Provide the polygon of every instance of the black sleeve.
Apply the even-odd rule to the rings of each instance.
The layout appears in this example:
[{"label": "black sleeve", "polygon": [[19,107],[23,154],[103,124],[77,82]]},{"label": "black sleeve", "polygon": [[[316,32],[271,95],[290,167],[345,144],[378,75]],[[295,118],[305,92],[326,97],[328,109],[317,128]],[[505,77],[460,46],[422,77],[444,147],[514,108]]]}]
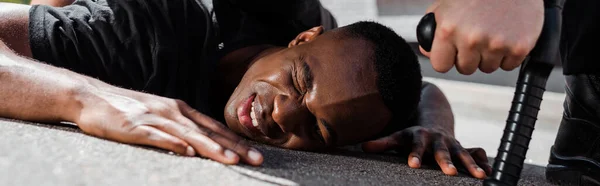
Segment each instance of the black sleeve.
[{"label": "black sleeve", "polygon": [[72,5],[60,8],[51,7],[42,5],[32,7],[30,11],[30,24],[29,29],[31,50],[35,59],[57,66],[94,77],[115,85],[167,96],[174,96],[175,92],[169,92],[180,87],[175,84],[181,76],[187,75],[181,70],[188,68],[191,62],[198,60],[201,44],[205,38],[206,24],[205,16],[195,0],[77,0]]},{"label": "black sleeve", "polygon": [[322,6],[319,0],[261,0],[257,1],[253,0],[213,0],[214,9],[219,28],[219,33],[223,46],[219,54],[219,57],[237,49],[252,45],[269,44],[281,46],[285,46],[300,33],[316,26],[323,25],[326,31],[337,27],[336,21],[329,11]]}]

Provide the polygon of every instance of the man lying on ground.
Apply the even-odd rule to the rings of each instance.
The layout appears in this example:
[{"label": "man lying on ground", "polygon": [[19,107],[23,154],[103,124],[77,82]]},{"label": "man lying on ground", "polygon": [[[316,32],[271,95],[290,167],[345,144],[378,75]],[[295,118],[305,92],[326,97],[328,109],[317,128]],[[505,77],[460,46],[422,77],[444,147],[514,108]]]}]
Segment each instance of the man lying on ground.
[{"label": "man lying on ground", "polygon": [[410,167],[419,168],[423,158],[434,157],[444,173],[451,175],[457,174],[452,158],[463,164],[474,177],[484,178],[490,170],[485,152],[480,148],[464,149],[454,137],[454,123],[451,109],[444,95],[436,86],[422,81],[417,57],[406,42],[391,29],[374,22],[360,22],[337,29],[334,17],[316,0],[276,1],[260,1],[216,0],[206,5],[194,0],[79,0],[64,8],[0,4],[0,68],[0,100],[0,117],[42,122],[73,122],[88,135],[125,143],[155,146],[187,156],[198,155],[231,165],[240,161],[259,166],[264,157],[236,134],[267,144],[289,149],[316,150],[364,142],[363,149],[368,152],[378,152],[395,149],[408,150]]}]

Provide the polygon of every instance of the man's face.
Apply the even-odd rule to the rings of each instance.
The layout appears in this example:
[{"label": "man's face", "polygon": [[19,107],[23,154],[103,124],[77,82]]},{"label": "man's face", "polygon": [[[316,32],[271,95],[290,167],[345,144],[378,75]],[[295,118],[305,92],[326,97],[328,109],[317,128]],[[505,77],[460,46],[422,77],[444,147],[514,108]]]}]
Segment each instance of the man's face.
[{"label": "man's face", "polygon": [[360,142],[375,135],[383,129],[391,117],[391,113],[385,106],[379,94],[376,84],[376,73],[374,65],[370,57],[372,53],[372,46],[366,40],[349,38],[339,39],[339,30],[325,33],[319,36],[320,30],[312,35],[299,35],[299,39],[306,42],[292,42],[289,48],[273,53],[259,59],[252,64],[231,96],[225,108],[225,117],[227,125],[233,130],[254,140],[265,143],[285,148],[307,150],[314,150],[332,146],[343,145]]}]

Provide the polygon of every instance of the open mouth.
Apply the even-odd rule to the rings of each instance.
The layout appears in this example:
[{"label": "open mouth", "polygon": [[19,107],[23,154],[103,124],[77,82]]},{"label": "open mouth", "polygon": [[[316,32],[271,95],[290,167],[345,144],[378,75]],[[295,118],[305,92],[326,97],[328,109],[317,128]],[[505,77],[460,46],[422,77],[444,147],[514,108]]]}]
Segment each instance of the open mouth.
[{"label": "open mouth", "polygon": [[258,121],[257,114],[254,107],[255,103],[255,99],[256,95],[254,94],[253,94],[245,101],[241,103],[237,111],[238,117],[239,122],[253,135],[258,136],[265,136],[265,134],[260,130],[260,126]]}]

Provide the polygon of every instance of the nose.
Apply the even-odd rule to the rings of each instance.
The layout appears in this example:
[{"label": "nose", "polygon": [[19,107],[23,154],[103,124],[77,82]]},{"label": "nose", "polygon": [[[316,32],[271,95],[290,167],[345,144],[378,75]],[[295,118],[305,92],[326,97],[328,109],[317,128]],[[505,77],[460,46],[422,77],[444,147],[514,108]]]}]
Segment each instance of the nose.
[{"label": "nose", "polygon": [[299,133],[303,126],[315,119],[314,118],[306,106],[302,104],[302,101],[294,98],[287,95],[279,95],[275,97],[274,104],[274,109],[272,113],[272,117],[274,121],[278,124],[285,133]]}]

